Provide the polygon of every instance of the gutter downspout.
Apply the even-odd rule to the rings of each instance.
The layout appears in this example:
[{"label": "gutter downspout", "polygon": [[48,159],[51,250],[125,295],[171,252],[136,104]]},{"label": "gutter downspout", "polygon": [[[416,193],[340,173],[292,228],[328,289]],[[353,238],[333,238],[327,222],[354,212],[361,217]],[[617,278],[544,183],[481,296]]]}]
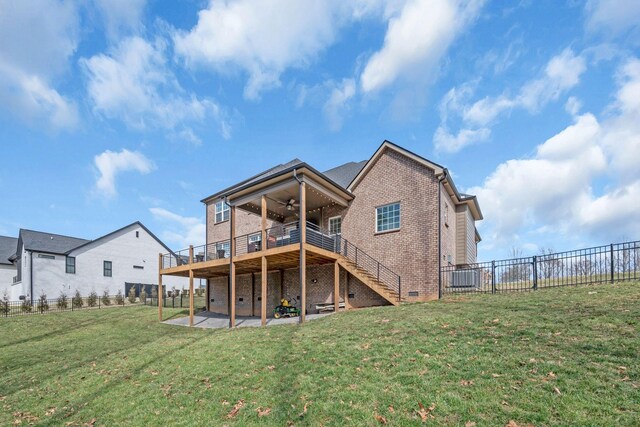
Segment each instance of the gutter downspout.
[{"label": "gutter downspout", "polygon": [[[300,291],[301,299],[302,301],[303,283],[303,274],[302,270],[301,265],[303,254],[303,248],[302,233],[300,233],[299,252],[299,273]],[[294,168],[293,173],[294,178],[299,184],[299,198],[298,202],[300,203],[300,209],[302,208],[301,204],[302,200],[302,182],[297,176],[297,172]],[[306,307],[301,307],[301,310],[306,310]],[[299,224],[300,231],[303,224]],[[298,215],[300,216],[299,220],[301,219],[302,215]],[[299,319],[302,320],[302,315]]]},{"label": "gutter downspout", "polygon": [[438,299],[442,299],[442,274],[441,270],[442,256],[442,229],[441,212],[442,214],[441,196],[442,182],[446,179],[447,173],[445,168],[442,175],[438,180]]}]

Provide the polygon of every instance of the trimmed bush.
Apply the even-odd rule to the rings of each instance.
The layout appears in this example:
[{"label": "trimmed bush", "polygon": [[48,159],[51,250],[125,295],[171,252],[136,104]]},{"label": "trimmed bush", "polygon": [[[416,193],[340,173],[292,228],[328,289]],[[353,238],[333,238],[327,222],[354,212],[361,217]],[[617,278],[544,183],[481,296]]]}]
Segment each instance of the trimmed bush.
[{"label": "trimmed bush", "polygon": [[98,297],[96,292],[94,291],[92,291],[89,295],[87,299],[87,304],[89,307],[93,307],[97,306],[98,302]]},{"label": "trimmed bush", "polygon": [[108,290],[105,289],[103,293],[102,300],[102,304],[106,306],[112,305],[111,304],[111,299],[109,295]]},{"label": "trimmed bush", "polygon": [[130,303],[133,304],[136,302],[136,295],[135,288],[132,286],[129,291],[128,293],[128,297],[127,297]]},{"label": "trimmed bush", "polygon": [[146,303],[146,296],[147,298],[146,290],[143,288],[142,287],[139,297],[141,303],[144,304]]},{"label": "trimmed bush", "polygon": [[83,304],[83,300],[79,290],[76,290],[76,291],[73,298],[72,299],[72,304],[73,308],[82,308]]},{"label": "trimmed bush", "polygon": [[37,310],[41,313],[43,313],[49,310],[49,306],[46,294],[42,292],[39,297],[37,305]]},{"label": "trimmed bush", "polygon": [[152,300],[157,300],[158,298],[158,292],[157,287],[153,287],[152,290],[151,294],[152,302],[154,301]]},{"label": "trimmed bush", "polygon": [[7,291],[5,291],[1,300],[0,301],[0,314],[6,316],[9,314],[10,309],[8,296]]},{"label": "trimmed bush", "polygon": [[26,296],[28,297],[24,299],[22,304],[21,306],[21,310],[26,313],[28,313],[32,312],[33,307],[29,296]]},{"label": "trimmed bush", "polygon": [[118,290],[118,291],[115,297],[115,304],[118,305],[124,305],[124,298],[122,290]]},{"label": "trimmed bush", "polygon": [[56,304],[58,308],[59,309],[63,310],[68,308],[68,298],[67,294],[63,291],[61,291]]}]

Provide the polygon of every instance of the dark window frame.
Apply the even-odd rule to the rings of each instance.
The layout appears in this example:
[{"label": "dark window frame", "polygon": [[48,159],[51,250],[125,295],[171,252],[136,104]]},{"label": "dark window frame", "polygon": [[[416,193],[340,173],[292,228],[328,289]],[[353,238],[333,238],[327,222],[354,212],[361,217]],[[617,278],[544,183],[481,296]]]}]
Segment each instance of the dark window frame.
[{"label": "dark window frame", "polygon": [[[65,265],[65,270],[67,274],[76,274],[76,257],[66,256]],[[72,261],[72,263],[69,262]]]},{"label": "dark window frame", "polygon": [[[113,272],[113,268],[112,261],[103,260],[103,276],[106,277],[112,277]],[[108,265],[108,269],[107,267]]]}]

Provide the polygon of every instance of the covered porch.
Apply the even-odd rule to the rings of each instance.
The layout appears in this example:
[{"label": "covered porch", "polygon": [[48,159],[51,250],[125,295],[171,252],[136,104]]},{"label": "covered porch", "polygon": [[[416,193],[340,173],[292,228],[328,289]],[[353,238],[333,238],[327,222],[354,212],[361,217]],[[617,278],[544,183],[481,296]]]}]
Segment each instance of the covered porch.
[{"label": "covered porch", "polygon": [[[322,266],[322,275],[331,270],[333,288],[322,290],[332,300],[325,305],[335,311],[342,307],[348,308],[348,293],[341,294],[341,259],[343,250],[348,250],[348,243],[340,236],[323,227],[325,211],[338,212],[347,207],[352,195],[303,164],[278,176],[241,185],[219,196],[229,209],[229,238],[182,250],[159,255],[159,284],[165,275],[189,277],[190,307],[188,325],[195,326],[193,299],[193,282],[196,277],[206,279],[226,288],[217,295],[211,295],[212,286],[207,287],[207,310],[224,308],[229,327],[237,327],[241,315],[259,315],[260,325],[266,326],[273,311],[268,309],[268,300],[285,296],[283,290],[283,276],[296,273],[296,291],[293,295],[301,309],[298,321],[303,322],[307,319],[308,299],[307,285],[312,287],[318,283],[313,277],[308,285],[308,270]],[[241,235],[237,234],[237,215],[241,212],[259,216],[261,227]],[[246,280],[251,280],[250,313],[242,296],[238,297],[238,287],[247,286]],[[162,322],[162,295],[159,295],[159,318]],[[220,301],[219,296],[227,300]]]}]

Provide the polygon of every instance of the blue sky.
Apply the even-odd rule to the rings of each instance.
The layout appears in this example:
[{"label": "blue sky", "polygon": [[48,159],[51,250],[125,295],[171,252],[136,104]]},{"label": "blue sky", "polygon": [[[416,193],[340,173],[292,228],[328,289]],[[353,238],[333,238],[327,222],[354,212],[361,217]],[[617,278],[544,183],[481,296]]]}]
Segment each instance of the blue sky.
[{"label": "blue sky", "polygon": [[271,166],[299,157],[321,170],[368,158],[385,138],[450,168],[459,190],[477,194],[485,217],[478,227],[484,239],[479,248],[481,259],[506,257],[514,246],[529,254],[546,247],[559,250],[640,237],[640,7],[638,0],[549,0],[510,2],[474,0],[323,1],[289,0],[187,1],[103,0],[91,2],[42,0],[28,2],[0,0],[0,184],[4,190],[0,207],[0,235],[16,235],[20,227],[90,238],[94,238],[139,219],[174,248],[204,240],[203,197]]}]

